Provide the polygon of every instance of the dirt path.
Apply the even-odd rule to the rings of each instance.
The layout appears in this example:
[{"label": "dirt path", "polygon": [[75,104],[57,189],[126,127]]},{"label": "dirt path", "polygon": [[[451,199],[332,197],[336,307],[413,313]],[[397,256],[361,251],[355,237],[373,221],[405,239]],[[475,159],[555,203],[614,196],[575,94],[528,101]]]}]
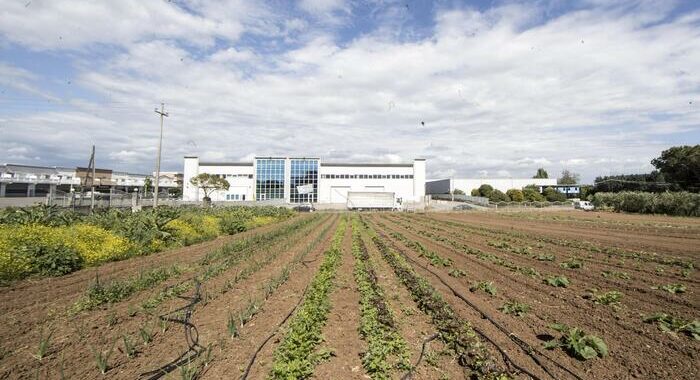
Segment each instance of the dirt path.
[{"label": "dirt path", "polygon": [[320,379],[340,378],[345,379],[364,379],[362,364],[360,360],[360,356],[365,348],[365,344],[361,341],[357,327],[359,327],[359,294],[353,276],[352,235],[352,228],[348,225],[342,246],[342,260],[335,279],[335,288],[330,296],[331,309],[322,333],[325,340],[321,348],[332,351],[333,355],[330,359],[317,365],[314,371],[313,378]]}]

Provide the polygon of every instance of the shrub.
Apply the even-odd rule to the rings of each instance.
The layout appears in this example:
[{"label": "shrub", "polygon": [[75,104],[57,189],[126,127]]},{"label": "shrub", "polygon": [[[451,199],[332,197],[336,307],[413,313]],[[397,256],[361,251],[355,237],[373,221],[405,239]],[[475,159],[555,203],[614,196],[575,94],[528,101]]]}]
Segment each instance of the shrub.
[{"label": "shrub", "polygon": [[524,195],[522,191],[517,189],[509,189],[506,193],[506,194],[512,201],[517,202],[523,202],[525,199]]},{"label": "shrub", "polygon": [[173,235],[178,243],[185,246],[193,244],[201,240],[201,236],[195,228],[185,221],[180,219],[176,219],[167,223],[166,227],[171,230]]},{"label": "shrub", "polygon": [[256,216],[250,220],[245,223],[246,229],[250,229],[269,224],[275,222],[275,218],[274,218],[270,216]]},{"label": "shrub", "polygon": [[510,201],[510,199],[506,194],[499,190],[496,189],[492,191],[488,197],[491,203],[492,202],[506,202]]},{"label": "shrub", "polygon": [[593,202],[596,207],[601,208],[611,208],[616,211],[620,211],[638,213],[648,213],[687,216],[700,216],[700,194],[685,192],[669,192],[659,193],[629,192],[609,193],[596,193],[593,197]]},{"label": "shrub", "polygon": [[552,202],[557,202],[566,201],[566,196],[562,193],[551,187],[548,187],[543,190],[543,195],[547,201]]},{"label": "shrub", "polygon": [[525,200],[531,202],[541,202],[545,201],[544,195],[543,197],[536,188],[532,187],[527,187],[523,189],[522,193]]},{"label": "shrub", "polygon": [[102,262],[118,260],[126,258],[133,252],[133,246],[127,239],[116,235],[102,228],[90,225],[78,224],[62,230],[67,245],[77,251],[84,261],[86,265],[94,265]]},{"label": "shrub", "polygon": [[481,196],[481,194],[478,188],[476,188],[471,190],[471,196]]},{"label": "shrub", "polygon": [[21,278],[33,273],[38,273],[44,275],[59,275],[71,272],[82,267],[83,259],[75,248],[68,245],[61,229],[35,225],[4,227],[0,228],[0,279],[4,281]]},{"label": "shrub", "polygon": [[492,192],[494,191],[494,190],[492,186],[487,184],[483,184],[478,188],[480,196],[486,197],[490,197]]}]

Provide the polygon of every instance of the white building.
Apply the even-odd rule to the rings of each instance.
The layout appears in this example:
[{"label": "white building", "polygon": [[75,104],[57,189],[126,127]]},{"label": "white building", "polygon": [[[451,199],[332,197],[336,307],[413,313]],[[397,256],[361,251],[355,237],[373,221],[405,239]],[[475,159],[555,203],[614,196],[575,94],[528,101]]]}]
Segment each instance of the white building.
[{"label": "white building", "polygon": [[[412,203],[422,203],[425,193],[425,174],[426,168],[424,159],[415,159],[413,163],[399,164],[363,163],[326,163],[318,158],[294,157],[257,157],[251,162],[222,163],[218,162],[200,162],[197,156],[187,156],[184,161],[183,190],[183,200],[188,201],[202,200],[204,196],[203,191],[192,185],[190,179],[201,173],[219,175],[226,178],[230,185],[229,191],[215,191],[211,196],[212,201],[246,201],[250,200],[263,201],[275,200],[286,203],[331,203],[346,204],[348,192],[392,192],[398,201]],[[305,185],[313,189],[309,194],[299,193],[296,187]]]},{"label": "white building", "polygon": [[426,182],[426,194],[446,194],[451,193],[456,189],[462,190],[468,196],[473,189],[477,189],[482,185],[487,184],[500,191],[505,192],[511,189],[521,189],[529,185],[537,185],[541,189],[550,186],[556,186],[557,182],[556,178],[489,178],[467,179],[449,179],[430,180]]}]

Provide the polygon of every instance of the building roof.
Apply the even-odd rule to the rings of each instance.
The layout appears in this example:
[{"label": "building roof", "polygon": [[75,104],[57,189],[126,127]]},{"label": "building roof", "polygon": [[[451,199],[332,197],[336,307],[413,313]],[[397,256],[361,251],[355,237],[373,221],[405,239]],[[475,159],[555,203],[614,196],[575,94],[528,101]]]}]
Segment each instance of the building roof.
[{"label": "building roof", "polygon": [[413,167],[413,164],[398,163],[383,163],[385,164],[379,163],[327,163],[321,162],[321,167]]},{"label": "building roof", "polygon": [[253,166],[253,162],[200,162],[199,166]]}]

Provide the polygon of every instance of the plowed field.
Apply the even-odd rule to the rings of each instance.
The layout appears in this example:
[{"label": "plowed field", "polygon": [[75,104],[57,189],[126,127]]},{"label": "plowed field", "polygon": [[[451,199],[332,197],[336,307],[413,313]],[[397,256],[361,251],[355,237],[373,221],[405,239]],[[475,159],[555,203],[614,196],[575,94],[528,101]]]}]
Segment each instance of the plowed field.
[{"label": "plowed field", "polygon": [[554,212],[407,214],[393,213],[300,215],[287,221],[210,242],[81,271],[63,277],[28,280],[0,289],[0,379],[286,379],[305,378],[328,379],[508,379],[697,379],[700,375],[700,278],[696,269],[700,255],[700,219],[564,211]]}]

